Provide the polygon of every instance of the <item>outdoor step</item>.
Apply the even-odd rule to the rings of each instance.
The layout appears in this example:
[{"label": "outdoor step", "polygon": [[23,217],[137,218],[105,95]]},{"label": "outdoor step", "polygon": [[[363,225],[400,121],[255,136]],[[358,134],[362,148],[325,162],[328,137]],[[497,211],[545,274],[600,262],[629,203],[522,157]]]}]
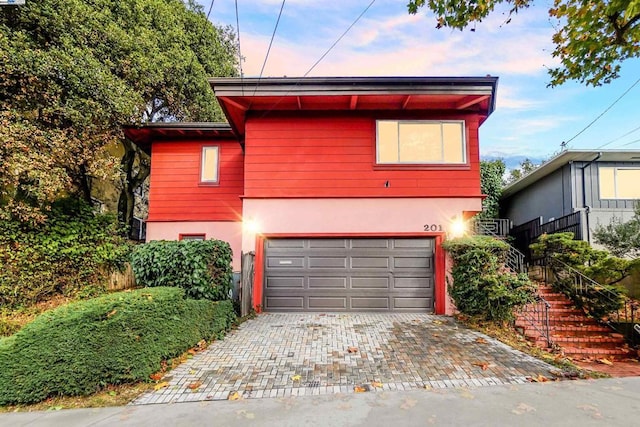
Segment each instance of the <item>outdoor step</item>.
[{"label": "outdoor step", "polygon": [[574,347],[562,346],[562,350],[566,356],[576,359],[581,358],[589,358],[600,357],[615,358],[619,359],[620,358],[628,357],[631,353],[628,349],[620,348],[611,349],[593,348],[578,348]]},{"label": "outdoor step", "polygon": [[597,349],[606,350],[619,348],[625,345],[623,339],[608,337],[569,337],[552,335],[551,340],[564,349],[568,347],[584,349]]},{"label": "outdoor step", "polygon": [[582,310],[570,307],[557,307],[557,308],[552,306],[549,310],[549,316],[582,316],[586,317],[585,313]]},{"label": "outdoor step", "polygon": [[611,334],[612,330],[604,326],[596,325],[550,325],[551,334],[555,334],[569,336],[574,336],[578,337],[583,336],[595,336]]}]

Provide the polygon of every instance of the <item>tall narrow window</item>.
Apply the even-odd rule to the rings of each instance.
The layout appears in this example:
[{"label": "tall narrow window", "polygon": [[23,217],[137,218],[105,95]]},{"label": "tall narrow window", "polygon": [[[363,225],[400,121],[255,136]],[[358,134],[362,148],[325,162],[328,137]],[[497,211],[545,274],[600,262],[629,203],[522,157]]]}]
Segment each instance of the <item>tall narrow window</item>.
[{"label": "tall narrow window", "polygon": [[203,147],[202,152],[201,175],[201,179],[200,179],[202,183],[218,183],[219,177],[219,147],[215,146],[216,147],[207,146],[209,147]]},{"label": "tall narrow window", "polygon": [[463,121],[413,121],[381,120],[377,123],[377,164],[462,164],[466,162],[465,130]]}]

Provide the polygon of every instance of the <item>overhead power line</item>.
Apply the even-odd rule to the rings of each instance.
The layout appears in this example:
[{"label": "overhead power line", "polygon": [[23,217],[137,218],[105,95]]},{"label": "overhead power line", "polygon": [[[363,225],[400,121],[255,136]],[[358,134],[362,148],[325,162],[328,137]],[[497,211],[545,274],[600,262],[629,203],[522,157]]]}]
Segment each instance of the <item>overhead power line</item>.
[{"label": "overhead power line", "polygon": [[244,95],[243,79],[242,60],[241,50],[240,35],[239,19],[238,8],[238,4],[237,0],[235,0],[235,5],[236,23],[238,42],[238,51],[239,65],[240,77],[241,81],[242,95]]},{"label": "overhead power line", "polygon": [[602,145],[597,148],[598,149],[604,148],[605,147],[639,130],[640,130],[640,126],[639,126],[635,128],[618,137],[617,137]]},{"label": "overhead power line", "polygon": [[[281,17],[286,0],[283,0],[281,5],[275,26],[271,37],[264,61],[261,68],[259,76],[258,83],[259,85],[259,81],[263,75],[264,70],[268,59],[273,42],[276,33]],[[254,92],[254,96],[258,86],[257,84]]]},{"label": "overhead power line", "polygon": [[589,128],[615,105],[635,87],[640,81],[640,77],[621,95],[610,105],[600,114],[580,131],[570,139],[566,141],[566,145],[572,141],[584,132]]}]

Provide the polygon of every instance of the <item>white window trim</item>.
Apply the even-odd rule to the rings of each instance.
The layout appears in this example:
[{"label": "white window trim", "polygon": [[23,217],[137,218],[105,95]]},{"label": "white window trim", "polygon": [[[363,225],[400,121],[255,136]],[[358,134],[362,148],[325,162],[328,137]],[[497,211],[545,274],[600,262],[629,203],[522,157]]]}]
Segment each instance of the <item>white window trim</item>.
[{"label": "white window trim", "polygon": [[[201,153],[200,178],[200,183],[207,184],[219,184],[220,175],[219,177],[220,170],[220,147],[213,145],[202,146]],[[206,157],[205,152],[210,149],[215,149],[216,153],[216,166],[215,179],[213,180],[204,178]]]},{"label": "white window trim", "polygon": [[[464,120],[407,120],[385,119],[376,120],[376,165],[388,166],[391,165],[463,165],[467,164],[468,155],[467,150],[467,143],[466,124]],[[400,128],[400,124],[439,124],[454,123],[461,124],[462,150],[463,157],[461,162],[419,162],[409,161],[387,162],[380,162],[379,155],[380,152],[379,147],[379,129],[378,122],[398,122],[397,130],[398,150],[400,150],[399,138]],[[444,156],[444,129],[441,125],[440,131],[441,137],[442,152]],[[398,152],[398,159],[400,156]]]},{"label": "white window trim", "polygon": [[[635,167],[627,166],[629,167],[605,166],[600,166],[598,170],[598,189],[600,200],[640,200],[640,197],[634,198],[624,198],[618,196],[618,170],[635,170],[640,171],[640,167]],[[602,191],[602,183],[600,179],[600,169],[604,169],[613,169],[614,173],[613,177],[614,195],[613,197],[604,197],[601,195]]]}]

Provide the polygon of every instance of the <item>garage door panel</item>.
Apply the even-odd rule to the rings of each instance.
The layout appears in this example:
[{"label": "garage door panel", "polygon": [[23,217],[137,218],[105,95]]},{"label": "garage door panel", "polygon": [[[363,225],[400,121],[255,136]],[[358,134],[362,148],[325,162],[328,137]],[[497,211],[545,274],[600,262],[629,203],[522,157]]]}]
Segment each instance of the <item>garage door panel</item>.
[{"label": "garage door panel", "polygon": [[273,243],[283,239],[271,239],[265,246],[265,309],[272,311],[409,311],[431,312],[433,308],[433,239],[370,238],[338,239],[296,239],[294,244]]},{"label": "garage door panel", "polygon": [[396,277],[394,280],[394,288],[407,289],[429,289],[433,290],[433,277]]},{"label": "garage door panel", "polygon": [[346,249],[348,246],[348,239],[313,239],[309,241],[309,245],[308,245],[310,249],[331,248]]},{"label": "garage door panel", "polygon": [[290,269],[295,268],[300,269],[304,268],[304,257],[298,257],[297,258],[291,257],[287,257],[267,256],[267,267],[275,269]]},{"label": "garage door panel", "polygon": [[265,297],[265,309],[269,309],[273,308],[280,309],[299,309],[301,310],[305,308],[304,303],[304,297]]},{"label": "garage door panel", "polygon": [[356,289],[390,289],[390,281],[389,277],[369,277],[351,277],[351,288]]},{"label": "garage door panel", "polygon": [[346,258],[342,257],[309,257],[308,259],[309,269],[320,268],[343,269],[347,268],[347,262]]},{"label": "garage door panel", "polygon": [[390,310],[389,297],[351,297],[351,309],[356,310],[369,310],[371,309]]},{"label": "garage door panel", "polygon": [[389,257],[377,257],[371,256],[369,257],[351,257],[351,268],[370,269],[385,269],[385,270],[389,268]]},{"label": "garage door panel", "polygon": [[309,277],[309,289],[347,289],[347,277],[343,276],[344,277]]},{"label": "garage door panel", "polygon": [[348,308],[347,303],[347,297],[320,297],[310,296],[308,299],[308,306],[310,309],[333,310],[344,310]]},{"label": "garage door panel", "polygon": [[351,248],[358,249],[371,249],[369,248],[378,249],[386,249],[390,247],[390,242],[386,239],[355,239],[351,241]]},{"label": "garage door panel", "polygon": [[279,289],[304,289],[305,277],[300,276],[296,277],[286,277],[272,276],[268,276],[266,282],[266,287],[272,289],[278,288]]},{"label": "garage door panel", "polygon": [[394,309],[420,309],[427,310],[432,308],[433,302],[432,298],[418,297],[409,298],[403,297],[394,297]]},{"label": "garage door panel", "polygon": [[268,249],[273,248],[292,248],[303,249],[304,247],[305,239],[271,239],[266,241],[266,246]]},{"label": "garage door panel", "polygon": [[431,266],[431,259],[426,257],[405,257],[401,258],[397,257],[394,257],[393,262],[395,268],[406,268],[429,269]]}]

